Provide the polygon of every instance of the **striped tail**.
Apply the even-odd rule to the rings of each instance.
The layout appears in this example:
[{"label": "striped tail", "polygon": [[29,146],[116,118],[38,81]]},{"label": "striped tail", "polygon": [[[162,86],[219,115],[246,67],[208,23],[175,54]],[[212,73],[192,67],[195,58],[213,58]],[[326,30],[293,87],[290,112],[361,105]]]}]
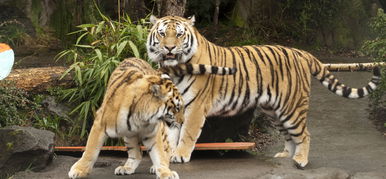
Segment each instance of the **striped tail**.
[{"label": "striped tail", "polygon": [[214,75],[232,75],[236,73],[237,72],[237,68],[227,67],[220,67],[211,65],[197,64],[191,64],[187,63],[189,64],[180,64],[176,66],[168,66],[160,68],[160,70],[164,73],[166,73],[174,76],[193,75],[216,74]]},{"label": "striped tail", "polygon": [[324,86],[334,93],[340,96],[353,99],[360,98],[366,96],[376,89],[381,80],[381,71],[379,67],[378,66],[374,67],[373,72],[373,76],[369,83],[365,87],[359,88],[351,88],[346,86],[338,81],[327,69],[323,66],[321,71],[318,72],[320,73],[315,73],[314,75],[323,85]]}]

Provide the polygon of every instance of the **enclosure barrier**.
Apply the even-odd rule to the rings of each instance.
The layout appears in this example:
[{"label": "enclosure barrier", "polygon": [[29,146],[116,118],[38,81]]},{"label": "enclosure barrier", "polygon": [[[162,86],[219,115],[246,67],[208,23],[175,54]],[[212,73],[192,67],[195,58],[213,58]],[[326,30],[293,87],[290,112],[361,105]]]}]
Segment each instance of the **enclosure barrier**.
[{"label": "enclosure barrier", "polygon": [[385,62],[381,62],[379,63],[348,63],[330,64],[324,64],[328,69],[330,71],[346,71],[350,72],[355,71],[369,71],[373,69],[376,66],[386,67],[386,63]]},{"label": "enclosure barrier", "polygon": [[[230,143],[197,143],[194,150],[246,150],[251,149],[255,147],[255,143],[251,142],[234,142]],[[62,151],[60,152],[69,151],[84,151],[85,147],[86,146],[57,146],[56,148],[55,146],[55,151]],[[123,146],[104,146],[100,149],[106,151],[127,151],[127,147]],[[146,150],[145,146],[141,146],[141,150]]]}]

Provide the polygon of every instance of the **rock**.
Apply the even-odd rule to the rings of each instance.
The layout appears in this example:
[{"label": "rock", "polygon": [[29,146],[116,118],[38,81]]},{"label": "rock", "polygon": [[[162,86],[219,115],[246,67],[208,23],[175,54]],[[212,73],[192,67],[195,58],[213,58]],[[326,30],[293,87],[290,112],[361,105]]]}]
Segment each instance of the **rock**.
[{"label": "rock", "polygon": [[48,96],[42,101],[43,105],[45,105],[49,111],[59,116],[60,117],[64,118],[69,119],[69,116],[66,114],[69,114],[71,111],[71,109],[66,106],[62,104],[57,102],[55,98],[52,96]]},{"label": "rock", "polygon": [[9,126],[11,127],[0,128],[0,179],[11,175],[18,171],[24,170],[28,169],[34,171],[38,171],[44,169],[52,160],[54,152],[54,140],[55,134],[49,131],[41,130],[30,127]]},{"label": "rock", "polygon": [[307,170],[300,170],[286,169],[278,171],[274,171],[270,174],[265,175],[261,177],[258,178],[263,179],[348,179],[350,175],[345,171],[341,169],[335,168],[327,168],[324,167],[315,169]]}]

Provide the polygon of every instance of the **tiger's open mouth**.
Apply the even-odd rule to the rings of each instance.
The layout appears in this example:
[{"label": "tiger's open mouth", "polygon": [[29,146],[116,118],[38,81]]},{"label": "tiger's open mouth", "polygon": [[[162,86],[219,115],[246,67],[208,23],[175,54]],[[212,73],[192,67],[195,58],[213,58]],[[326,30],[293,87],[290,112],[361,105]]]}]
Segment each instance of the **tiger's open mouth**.
[{"label": "tiger's open mouth", "polygon": [[177,54],[168,53],[163,56],[163,60],[177,60],[178,56]]},{"label": "tiger's open mouth", "polygon": [[173,66],[178,64],[180,59],[181,59],[182,54],[181,56],[181,54],[177,54],[167,53],[168,54],[164,54],[163,57],[162,61],[161,63],[166,66]]}]

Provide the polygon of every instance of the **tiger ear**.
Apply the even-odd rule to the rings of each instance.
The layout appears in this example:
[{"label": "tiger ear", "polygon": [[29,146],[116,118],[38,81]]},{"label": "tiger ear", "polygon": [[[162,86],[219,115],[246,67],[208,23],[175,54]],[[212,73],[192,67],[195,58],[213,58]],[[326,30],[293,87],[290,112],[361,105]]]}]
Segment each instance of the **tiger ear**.
[{"label": "tiger ear", "polygon": [[162,94],[160,85],[154,84],[150,86],[150,90],[153,95],[157,97],[162,97]]},{"label": "tiger ear", "polygon": [[150,17],[150,21],[153,25],[157,22],[158,18],[156,16],[152,15]]},{"label": "tiger ear", "polygon": [[195,20],[195,16],[193,15],[189,17],[188,16],[188,21],[190,25],[194,26]]}]

